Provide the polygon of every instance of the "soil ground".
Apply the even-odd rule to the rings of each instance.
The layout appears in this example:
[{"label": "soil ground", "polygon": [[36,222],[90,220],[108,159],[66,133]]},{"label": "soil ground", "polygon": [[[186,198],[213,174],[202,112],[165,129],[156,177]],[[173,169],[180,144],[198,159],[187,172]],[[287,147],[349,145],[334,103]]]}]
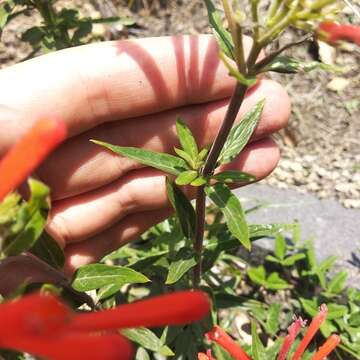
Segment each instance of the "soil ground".
[{"label": "soil ground", "polygon": [[[360,74],[360,49],[348,44],[333,52],[321,44],[320,49],[321,59],[349,69],[343,74],[336,74],[319,71],[308,74],[290,75],[270,75],[284,85],[289,93],[293,103],[292,116],[288,128],[276,136],[282,151],[282,160],[273,174],[263,182],[281,188],[292,188],[300,191],[313,193],[320,198],[336,198],[346,207],[360,208]],[[115,15],[130,16],[136,20],[135,26],[124,29],[100,25],[94,30],[106,38],[132,38],[136,37],[203,33],[210,32],[203,2],[199,0],[170,0],[166,1],[154,0],[122,0],[92,1],[79,0],[75,1],[58,1],[59,7],[79,5],[84,16],[90,15],[94,17]],[[4,31],[0,48],[0,63],[2,68],[20,60],[32,51],[18,39],[22,31],[34,25],[39,20],[32,16],[21,16]],[[303,60],[311,61],[319,59],[319,43],[313,42],[292,50],[288,54]],[[343,17],[345,22],[360,22],[353,10],[346,8]],[[301,36],[297,31],[292,31],[283,36],[282,43]],[[354,3],[355,11],[360,7]]]}]

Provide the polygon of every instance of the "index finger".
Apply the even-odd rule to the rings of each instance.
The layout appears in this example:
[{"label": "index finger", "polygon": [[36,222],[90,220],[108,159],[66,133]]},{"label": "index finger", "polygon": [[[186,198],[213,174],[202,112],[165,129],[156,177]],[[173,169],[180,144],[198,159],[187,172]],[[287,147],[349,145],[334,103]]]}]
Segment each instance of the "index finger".
[{"label": "index finger", "polygon": [[227,74],[227,70],[219,63],[217,43],[211,35],[191,36],[151,38],[135,40],[97,43],[59,51],[24,62],[0,71],[0,126],[3,130],[0,135],[0,153],[14,142],[34,121],[44,117],[60,118],[68,124],[70,137],[105,122],[143,115],[189,104],[206,102],[227,97],[231,94],[234,82]]}]

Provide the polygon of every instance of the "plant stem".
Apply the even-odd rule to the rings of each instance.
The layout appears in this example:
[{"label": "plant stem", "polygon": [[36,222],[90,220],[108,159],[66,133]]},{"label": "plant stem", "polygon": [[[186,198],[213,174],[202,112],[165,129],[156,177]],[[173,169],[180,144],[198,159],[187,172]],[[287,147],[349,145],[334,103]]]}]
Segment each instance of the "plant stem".
[{"label": "plant stem", "polygon": [[[217,164],[217,160],[238,113],[248,87],[245,85],[238,83],[231,98],[227,112],[221,127],[213,144],[203,169],[202,171],[202,175],[207,176],[213,172]],[[206,198],[203,185],[197,189],[196,204],[196,223],[194,247],[197,260],[197,264],[194,269],[193,276],[193,284],[194,288],[198,288],[201,280],[202,268],[202,260],[201,256],[202,254],[205,223],[205,204]]]},{"label": "plant stem", "polygon": [[236,86],[230,101],[224,120],[218,133],[212,146],[201,174],[205,176],[211,175],[215,168],[217,163],[217,160],[224,145],[228,135],[230,131],[235,120],[245,95],[248,86],[238,83]]},{"label": "plant stem", "polygon": [[194,288],[198,287],[200,283],[202,271],[202,260],[201,258],[203,246],[203,241],[205,225],[205,212],[206,198],[203,185],[197,188],[196,203],[196,221],[195,238],[194,247],[197,264],[194,269],[193,278],[193,282]]},{"label": "plant stem", "polygon": [[[212,174],[217,166],[217,160],[226,141],[230,131],[235,121],[245,96],[248,86],[238,82],[231,97],[224,120],[213,143],[201,173],[205,178]],[[199,287],[202,273],[202,258],[203,242],[205,226],[205,204],[206,198],[203,185],[197,189],[196,202],[196,227],[195,232],[194,247],[197,259],[197,264],[194,269],[193,284],[194,288]],[[249,75],[254,72],[254,66],[258,56],[262,48],[257,42],[254,42],[246,63]]]}]

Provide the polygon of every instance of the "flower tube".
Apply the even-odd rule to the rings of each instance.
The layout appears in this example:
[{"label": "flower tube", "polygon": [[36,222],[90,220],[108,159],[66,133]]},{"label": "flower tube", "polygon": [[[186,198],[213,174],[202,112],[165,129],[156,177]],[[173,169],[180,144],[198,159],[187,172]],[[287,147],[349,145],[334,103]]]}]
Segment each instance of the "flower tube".
[{"label": "flower tube", "polygon": [[241,346],[234,341],[227,333],[218,326],[215,326],[211,331],[206,334],[206,337],[210,340],[214,341],[220,345],[223,348],[230,353],[235,360],[251,360],[249,356],[246,353],[241,347]]},{"label": "flower tube", "polygon": [[317,316],[314,317],[309,326],[309,327],[306,332],[295,353],[292,358],[292,360],[300,360],[302,355],[317,332],[322,324],[326,319],[328,312],[327,306],[324,304],[320,306],[320,310]]},{"label": "flower tube", "polygon": [[7,153],[0,162],[0,201],[2,201],[6,195],[18,187],[45,158],[48,154],[66,138],[67,131],[64,123],[60,121],[50,120],[45,119],[37,122]]}]

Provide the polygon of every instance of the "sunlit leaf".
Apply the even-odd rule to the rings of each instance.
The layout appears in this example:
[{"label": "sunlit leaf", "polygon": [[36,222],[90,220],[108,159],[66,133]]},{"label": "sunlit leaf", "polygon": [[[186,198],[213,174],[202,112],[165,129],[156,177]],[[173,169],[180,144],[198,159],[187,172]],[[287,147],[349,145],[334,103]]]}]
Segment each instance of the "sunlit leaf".
[{"label": "sunlit leaf", "polygon": [[180,280],[190,269],[196,265],[196,261],[193,253],[187,249],[183,247],[179,252],[175,260],[170,263],[168,275],[166,281],[167,285],[173,284]]},{"label": "sunlit leaf", "polygon": [[184,185],[188,185],[198,177],[198,175],[197,171],[193,170],[188,170],[183,172],[176,178],[175,182],[176,184],[181,186]]},{"label": "sunlit leaf", "polygon": [[204,0],[207,8],[209,20],[210,24],[213,29],[220,48],[229,58],[234,59],[234,48],[233,41],[231,35],[224,27],[222,23],[221,15],[219,13],[216,9],[213,0]]},{"label": "sunlit leaf", "polygon": [[[164,356],[173,356],[174,354],[170,348],[163,344],[163,342],[150,330],[146,328],[135,328],[133,329],[125,329],[121,330],[121,333],[130,340],[138,344],[144,348],[155,352],[160,354]],[[171,304],[168,305],[171,306]],[[138,315],[141,316],[141,314]]]},{"label": "sunlit leaf", "polygon": [[197,158],[198,154],[198,149],[196,141],[191,131],[187,125],[179,118],[178,118],[176,122],[176,124],[177,134],[181,145],[183,149],[191,158],[195,160]]},{"label": "sunlit leaf", "polygon": [[231,191],[226,185],[221,183],[218,183],[213,186],[209,186],[205,187],[205,191],[207,195],[216,206],[218,206],[224,215],[227,225],[230,231],[240,242],[244,246],[248,249],[252,248],[251,247],[251,243],[249,237],[249,230],[242,207],[240,201]]},{"label": "sunlit leaf", "polygon": [[251,136],[256,128],[261,116],[264,106],[264,100],[261,100],[243,117],[239,123],[232,128],[221,152],[219,159],[219,163],[224,164],[231,162],[235,157],[239,155],[249,141]]},{"label": "sunlit leaf", "polygon": [[274,72],[290,74],[293,73],[306,72],[310,72],[314,70],[322,70],[330,72],[334,72],[338,73],[344,72],[343,68],[334,65],[326,64],[321,62],[315,61],[309,63],[305,63],[293,58],[285,56],[278,56],[269,64],[262,68],[260,72],[266,72],[270,71]]},{"label": "sunlit leaf", "polygon": [[256,177],[250,174],[244,172],[233,170],[226,170],[212,176],[212,179],[216,180],[220,182],[229,183],[244,183],[251,182],[256,180]]},{"label": "sunlit leaf", "polygon": [[78,269],[75,275],[74,280],[72,285],[75,290],[82,291],[87,291],[100,288],[109,285],[116,285],[118,286],[128,284],[141,283],[145,283],[149,281],[147,277],[140,273],[130,268],[119,266],[113,266],[102,264],[93,264],[84,266]]},{"label": "sunlit leaf", "polygon": [[139,148],[129,147],[125,147],[112,145],[101,141],[91,140],[94,143],[110,150],[115,153],[131,159],[136,161],[140,163],[163,171],[174,175],[178,175],[182,172],[188,168],[186,162],[182,159],[175,156],[169,154],[161,153],[156,152]]}]

